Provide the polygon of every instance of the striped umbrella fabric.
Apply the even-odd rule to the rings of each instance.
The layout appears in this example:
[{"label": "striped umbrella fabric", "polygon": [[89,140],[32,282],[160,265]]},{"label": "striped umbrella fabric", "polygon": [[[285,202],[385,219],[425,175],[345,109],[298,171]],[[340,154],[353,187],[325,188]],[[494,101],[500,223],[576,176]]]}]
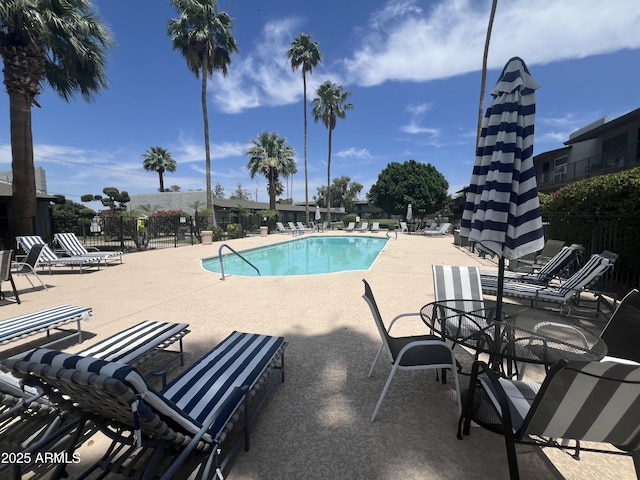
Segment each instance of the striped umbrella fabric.
[{"label": "striped umbrella fabric", "polygon": [[461,222],[460,235],[480,244],[499,257],[495,318],[501,319],[505,258],[515,259],[542,249],[544,245],[544,236],[533,159],[533,147],[535,112],[535,91],[541,86],[532,78],[522,58],[514,57],[507,62],[491,94],[493,99],[486,112],[477,148],[476,157]]},{"label": "striped umbrella fabric", "polygon": [[470,184],[467,194],[459,235],[469,237],[470,241],[477,242],[501,258],[515,259],[542,249],[544,245],[544,238],[533,159],[533,146],[535,111],[535,92],[539,85],[530,74],[522,58],[514,57],[507,62],[494,89],[490,92],[494,99],[485,114]]}]

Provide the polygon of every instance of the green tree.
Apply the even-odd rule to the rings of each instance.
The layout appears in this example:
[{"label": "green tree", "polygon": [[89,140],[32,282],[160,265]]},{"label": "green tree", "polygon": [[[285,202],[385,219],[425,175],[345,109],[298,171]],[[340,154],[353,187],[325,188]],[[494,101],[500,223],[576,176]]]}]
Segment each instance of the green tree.
[{"label": "green tree", "polygon": [[106,198],[101,195],[86,194],[81,196],[81,201],[84,202],[100,201],[102,205],[109,208],[113,212],[126,210],[126,206],[125,204],[131,201],[129,194],[125,191],[121,191],[114,187],[104,187],[103,192]]},{"label": "green tree", "polygon": [[353,109],[353,105],[345,100],[352,94],[349,92],[343,92],[343,87],[330,81],[326,81],[318,87],[315,97],[312,102],[313,108],[312,112],[315,123],[320,119],[328,130],[328,150],[327,173],[327,190],[329,193],[327,196],[327,222],[331,223],[331,196],[330,173],[331,163],[332,133],[336,126],[337,118],[346,118],[346,111]]},{"label": "green tree", "polygon": [[377,181],[372,186],[367,196],[370,203],[389,214],[399,215],[405,213],[408,203],[412,204],[414,213],[423,210],[427,214],[433,213],[445,207],[448,199],[448,183],[445,178],[433,165],[410,160],[403,163],[393,162],[387,165],[379,175]]},{"label": "green tree", "polygon": [[[357,182],[352,182],[349,176],[343,176],[342,177],[333,179],[333,183],[331,189],[331,204],[335,207],[344,207],[346,213],[352,212],[359,195],[363,188],[363,185]],[[320,186],[317,190],[317,196],[314,196],[314,200],[322,207],[326,206],[326,186]]]},{"label": "green tree", "polygon": [[165,192],[164,183],[164,172],[175,172],[176,168],[176,162],[169,151],[165,148],[156,146],[150,148],[142,155],[143,161],[143,168],[148,171],[158,172],[159,178],[160,192]]},{"label": "green tree", "polygon": [[230,16],[226,12],[217,10],[217,0],[170,0],[180,17],[169,21],[168,32],[174,49],[179,51],[185,58],[188,68],[197,78],[201,78],[201,102],[203,114],[205,153],[207,210],[212,211],[211,162],[210,155],[209,123],[206,98],[207,84],[207,79],[212,77],[214,70],[219,70],[225,78],[228,74],[228,67],[231,62],[231,54],[239,51],[232,32],[234,26]]},{"label": "green tree", "polygon": [[78,95],[90,102],[99,90],[108,86],[105,71],[107,49],[112,43],[110,32],[97,18],[93,11],[91,2],[87,0],[54,1],[50,0],[3,0],[0,4],[0,54],[4,63],[4,82],[9,98],[10,135],[11,139],[13,183],[12,206],[10,217],[12,236],[33,233],[33,219],[37,213],[31,113],[32,105],[39,106],[37,99],[45,82],[63,99],[69,101]]},{"label": "green tree", "polygon": [[215,186],[212,193],[212,198],[218,198],[223,199],[225,198],[224,189],[222,185],[218,182]]},{"label": "green tree", "polygon": [[235,191],[231,194],[230,199],[239,200],[251,200],[251,195],[247,189],[244,189],[241,183],[238,183],[238,184]]},{"label": "green tree", "polygon": [[303,101],[304,123],[304,161],[305,183],[305,212],[307,225],[309,222],[309,203],[308,180],[307,141],[307,84],[306,77],[307,71],[310,75],[314,68],[320,63],[322,54],[319,48],[318,42],[312,40],[310,35],[302,33],[291,42],[287,55],[290,60],[293,72],[301,66],[303,85]]},{"label": "green tree", "polygon": [[280,177],[286,177],[297,172],[295,157],[295,152],[292,146],[288,145],[285,138],[279,136],[274,132],[264,132],[257,136],[257,139],[251,139],[252,145],[246,152],[250,159],[247,167],[250,173],[252,179],[258,174],[264,175],[267,181],[267,189],[269,193],[269,210],[276,210],[276,197],[279,191],[282,193],[283,187]]}]

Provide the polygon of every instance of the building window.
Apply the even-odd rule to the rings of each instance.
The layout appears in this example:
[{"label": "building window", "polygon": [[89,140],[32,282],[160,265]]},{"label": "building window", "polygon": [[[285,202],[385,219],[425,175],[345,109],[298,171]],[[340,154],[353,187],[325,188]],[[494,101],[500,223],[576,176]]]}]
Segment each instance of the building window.
[{"label": "building window", "polygon": [[605,167],[614,167],[623,166],[625,163],[627,139],[627,134],[623,134],[610,139],[603,141],[602,146],[602,154],[603,162]]},{"label": "building window", "polygon": [[554,173],[554,182],[562,182],[566,180],[567,174],[567,168],[568,156],[564,156],[555,160]]}]

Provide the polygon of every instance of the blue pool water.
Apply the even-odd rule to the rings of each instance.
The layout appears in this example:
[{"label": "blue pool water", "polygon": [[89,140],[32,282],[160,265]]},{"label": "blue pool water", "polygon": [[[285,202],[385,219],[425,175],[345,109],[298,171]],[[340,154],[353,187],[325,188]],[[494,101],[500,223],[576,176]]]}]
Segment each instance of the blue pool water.
[{"label": "blue pool water", "polygon": [[[380,253],[388,239],[362,235],[360,236],[308,236],[277,244],[239,252],[245,258],[259,269],[261,276],[281,276],[319,274],[355,270],[368,270]],[[236,255],[227,255],[228,250],[224,249],[223,254],[224,271],[225,275],[237,275],[254,276],[258,275],[254,269]],[[216,256],[202,259],[202,267],[208,271],[220,273],[220,258]]]}]

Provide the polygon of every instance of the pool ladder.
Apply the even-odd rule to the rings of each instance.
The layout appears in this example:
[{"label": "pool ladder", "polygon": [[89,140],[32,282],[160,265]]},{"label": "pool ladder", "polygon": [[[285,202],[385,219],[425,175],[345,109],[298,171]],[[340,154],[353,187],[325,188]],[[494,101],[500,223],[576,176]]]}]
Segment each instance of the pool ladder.
[{"label": "pool ladder", "polygon": [[249,265],[256,270],[258,276],[261,276],[259,269],[249,261],[243,256],[227,244],[223,243],[219,248],[218,256],[220,260],[221,276],[222,274],[221,280],[225,280],[224,268],[223,263],[222,251],[225,247],[231,251],[232,253],[236,255]]}]

